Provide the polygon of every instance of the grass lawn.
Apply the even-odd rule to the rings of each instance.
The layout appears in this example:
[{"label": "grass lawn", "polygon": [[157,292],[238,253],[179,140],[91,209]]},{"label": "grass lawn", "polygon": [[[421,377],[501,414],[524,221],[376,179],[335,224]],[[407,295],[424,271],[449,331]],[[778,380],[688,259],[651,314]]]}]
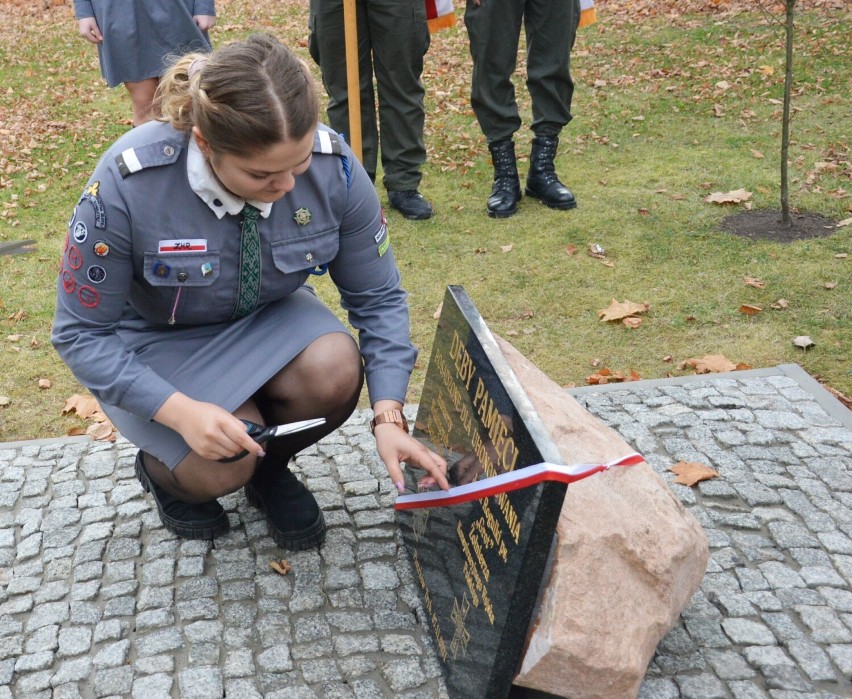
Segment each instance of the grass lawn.
[{"label": "grass lawn", "polygon": [[[393,248],[410,295],[413,340],[421,352],[408,400],[418,402],[435,326],[434,316],[448,284],[463,285],[494,332],[504,336],[560,385],[581,385],[602,368],[650,379],[693,372],[680,362],[714,353],[756,368],[795,362],[836,390],[852,396],[852,266],[852,225],[826,228],[822,236],[785,243],[739,237],[721,231],[722,219],[747,207],[763,209],[779,207],[781,104],[784,60],[782,26],[749,3],[599,1],[599,23],[580,32],[573,56],[575,120],[563,132],[556,169],[577,196],[579,209],[561,213],[524,198],[517,216],[497,221],[484,215],[493,175],[486,147],[469,105],[470,56],[459,9],[457,26],[434,35],[426,66],[428,161],[420,190],[435,203],[437,215],[427,222],[409,222],[388,210]],[[67,397],[83,391],[49,345],[58,262],[69,216],[102,150],[129,127],[129,102],[122,88],[108,91],[100,78],[95,50],[78,36],[69,5],[0,0],[0,241],[36,239],[37,252],[0,259],[0,441],[60,436],[84,424],[78,417],[60,415]],[[796,39],[794,116],[790,160],[792,206],[840,222],[852,217],[849,96],[852,92],[852,16],[842,1],[800,0]],[[220,0],[212,38],[217,45],[257,30],[270,31],[300,52],[315,69],[307,53],[307,3],[290,0]],[[598,318],[613,300],[649,304],[637,329]],[[525,126],[516,136],[524,175],[529,145],[530,107],[522,80],[517,83]],[[752,193],[748,203],[721,205],[704,201],[709,194],[740,189]],[[337,308],[336,290],[323,278],[318,291]],[[816,345],[806,352],[791,341],[809,335]],[[604,247],[605,260],[588,255],[589,245]],[[751,315],[739,311],[744,303],[763,309]]]}]

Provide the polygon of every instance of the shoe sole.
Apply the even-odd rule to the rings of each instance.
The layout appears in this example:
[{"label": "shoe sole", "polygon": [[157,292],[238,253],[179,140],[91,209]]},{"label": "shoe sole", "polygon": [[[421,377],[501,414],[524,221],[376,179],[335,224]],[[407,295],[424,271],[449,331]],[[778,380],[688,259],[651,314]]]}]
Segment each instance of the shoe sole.
[{"label": "shoe sole", "polygon": [[549,208],[561,210],[570,210],[578,207],[576,201],[565,204],[553,205],[549,204],[545,201],[539,196],[527,189],[525,189],[525,194],[531,198],[536,199]]},{"label": "shoe sole", "polygon": [[303,551],[321,546],[326,537],[326,525],[322,511],[320,510],[317,520],[309,527],[291,532],[285,532],[277,527],[268,515],[266,508],[262,499],[255,488],[251,483],[247,483],[244,487],[245,494],[250,504],[256,507],[265,514],[272,538],[281,548],[292,551]]},{"label": "shoe sole", "polygon": [[224,512],[220,517],[205,523],[193,525],[188,525],[183,521],[174,519],[164,512],[153,490],[153,485],[141,462],[141,456],[138,456],[135,465],[135,473],[144,490],[151,495],[157,508],[160,519],[165,528],[179,537],[186,539],[211,540],[226,533],[230,530],[230,524],[227,516]]},{"label": "shoe sole", "polygon": [[517,207],[509,211],[498,212],[487,210],[488,216],[494,218],[507,218],[517,213],[518,209]]}]

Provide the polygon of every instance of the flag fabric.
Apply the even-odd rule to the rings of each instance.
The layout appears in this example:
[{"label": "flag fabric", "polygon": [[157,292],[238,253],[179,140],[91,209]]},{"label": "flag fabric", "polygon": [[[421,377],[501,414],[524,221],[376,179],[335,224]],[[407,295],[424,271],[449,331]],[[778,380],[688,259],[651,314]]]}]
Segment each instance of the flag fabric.
[{"label": "flag fabric", "polygon": [[580,0],[581,14],[579,25],[581,27],[589,26],[597,21],[596,11],[594,7],[594,0]]},{"label": "flag fabric", "polygon": [[440,30],[454,26],[455,22],[455,16],[452,0],[425,0],[427,17],[427,22],[430,33],[434,33]]}]

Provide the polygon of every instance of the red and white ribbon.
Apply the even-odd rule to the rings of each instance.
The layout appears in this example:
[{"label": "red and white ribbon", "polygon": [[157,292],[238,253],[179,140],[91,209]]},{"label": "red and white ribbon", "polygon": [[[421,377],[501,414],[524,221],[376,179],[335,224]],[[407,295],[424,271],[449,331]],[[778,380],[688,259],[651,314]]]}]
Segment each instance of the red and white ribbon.
[{"label": "red and white ribbon", "polygon": [[605,464],[577,464],[569,466],[544,462],[451,488],[447,491],[438,490],[398,496],[394,508],[398,510],[407,510],[454,505],[528,487],[546,481],[569,483],[577,481],[599,472],[606,471],[613,467],[634,465],[644,460],[640,454],[634,452]]}]

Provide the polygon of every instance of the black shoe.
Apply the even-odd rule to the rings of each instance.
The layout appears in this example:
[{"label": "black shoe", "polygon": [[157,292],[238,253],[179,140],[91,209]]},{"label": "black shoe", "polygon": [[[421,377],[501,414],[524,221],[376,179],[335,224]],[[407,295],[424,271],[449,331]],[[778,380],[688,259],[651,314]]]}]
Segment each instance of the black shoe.
[{"label": "black shoe", "polygon": [[273,469],[268,466],[264,469],[262,463],[250,482],[245,485],[244,490],[249,502],[265,513],[272,537],[279,546],[287,550],[298,551],[319,547],[325,539],[326,527],[324,517],[314,497],[286,466]]},{"label": "black shoe", "polygon": [[486,203],[487,212],[489,216],[499,218],[509,217],[517,212],[518,204],[522,197],[515,153],[514,143],[511,138],[487,144],[492,157],[494,171],[494,181],[491,193]]},{"label": "black shoe", "polygon": [[550,208],[565,210],[576,208],[577,203],[573,194],[565,185],[560,182],[555,172],[554,160],[558,144],[558,137],[534,137],[532,141],[532,151],[530,161],[530,168],[526,182],[525,193],[529,196],[540,200]]},{"label": "black shoe", "polygon": [[166,529],[180,537],[188,539],[212,539],[228,532],[230,528],[228,517],[221,505],[215,500],[205,503],[193,504],[182,501],[167,492],[152,480],[145,469],[142,450],[136,454],[135,473],[145,491],[151,494],[156,504],[159,516]]},{"label": "black shoe", "polygon": [[427,200],[416,190],[389,191],[388,195],[390,206],[402,214],[405,218],[413,220],[423,220],[428,219],[433,216],[434,211],[431,203]]}]

